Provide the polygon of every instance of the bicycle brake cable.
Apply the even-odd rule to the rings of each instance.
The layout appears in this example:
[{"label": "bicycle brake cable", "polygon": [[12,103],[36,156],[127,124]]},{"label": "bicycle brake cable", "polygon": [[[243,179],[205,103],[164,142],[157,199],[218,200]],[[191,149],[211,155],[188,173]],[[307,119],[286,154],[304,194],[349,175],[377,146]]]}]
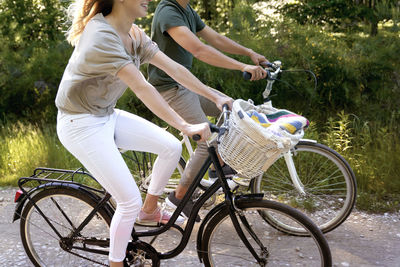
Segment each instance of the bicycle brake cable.
[{"label": "bicycle brake cable", "polygon": [[[316,90],[317,86],[317,79],[315,74],[311,70],[301,69],[296,69],[290,70],[291,69],[287,70],[281,70],[281,72],[305,72],[309,73],[313,76],[314,80],[314,90]],[[282,80],[280,80],[276,79],[276,80],[281,81],[285,83],[294,89],[290,84]]]}]

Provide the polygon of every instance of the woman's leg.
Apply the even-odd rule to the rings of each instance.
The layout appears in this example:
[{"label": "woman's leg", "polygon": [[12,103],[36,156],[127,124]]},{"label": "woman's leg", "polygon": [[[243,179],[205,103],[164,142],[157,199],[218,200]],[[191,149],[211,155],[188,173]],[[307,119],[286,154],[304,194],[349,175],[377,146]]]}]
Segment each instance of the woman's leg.
[{"label": "woman's leg", "polygon": [[[138,116],[121,110],[117,110],[118,117],[117,120],[115,134],[115,142],[118,147],[127,150],[144,151],[153,153],[158,155],[158,156],[153,166],[152,177],[148,190],[149,194],[158,196],[162,194],[168,180],[177,166],[180,156],[181,156],[182,146],[178,139],[168,132],[154,124]],[[135,139],[135,143],[131,141]],[[135,124],[132,123],[134,120]]]},{"label": "woman's leg", "polygon": [[[75,119],[74,115],[68,115],[58,122],[57,128],[60,139],[64,146],[81,161],[84,166],[88,169],[105,189],[113,196],[117,203],[117,207],[111,223],[110,232],[110,260],[112,264],[120,262],[125,258],[126,247],[130,237],[134,221],[139,213],[142,202],[139,190],[116,145],[117,140],[122,141],[117,137],[125,136],[125,132],[136,131],[146,131],[148,127],[153,133],[153,128],[151,123],[144,123],[140,120],[132,120],[126,121],[127,125],[123,128],[123,123],[117,123],[118,116],[115,112],[113,115],[105,117],[97,117],[89,115],[83,118]],[[144,140],[138,137],[129,140],[129,147],[136,148],[142,148],[145,152],[147,147],[153,143],[148,140],[143,144]]]}]

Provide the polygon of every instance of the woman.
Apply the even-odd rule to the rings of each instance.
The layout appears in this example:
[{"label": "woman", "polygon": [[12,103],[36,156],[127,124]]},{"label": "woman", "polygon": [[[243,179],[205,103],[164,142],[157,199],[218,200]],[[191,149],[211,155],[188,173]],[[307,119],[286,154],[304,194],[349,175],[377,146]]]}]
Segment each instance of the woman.
[{"label": "woman", "polygon": [[[146,16],[149,0],[78,0],[73,15],[73,23],[67,34],[68,40],[75,48],[64,73],[56,98],[56,105],[59,109],[57,131],[62,144],[95,176],[98,181],[116,200],[117,206],[110,228],[110,266],[123,266],[126,248],[135,219],[140,223],[145,224],[166,223],[171,215],[163,212],[157,207],[157,200],[178,162],[181,151],[181,146],[178,140],[170,134],[142,118],[124,111],[114,109],[115,104],[128,86],[153,113],[188,136],[199,134],[203,141],[210,136],[208,124],[189,124],[173,111],[155,89],[145,79],[139,70],[140,63],[150,63],[162,69],[181,84],[212,101],[221,109],[224,103],[231,105],[232,99],[204,85],[185,68],[165,56],[143,31],[133,24],[135,18]],[[147,196],[141,209],[142,202],[138,188],[117,148],[151,152],[158,154]]]}]

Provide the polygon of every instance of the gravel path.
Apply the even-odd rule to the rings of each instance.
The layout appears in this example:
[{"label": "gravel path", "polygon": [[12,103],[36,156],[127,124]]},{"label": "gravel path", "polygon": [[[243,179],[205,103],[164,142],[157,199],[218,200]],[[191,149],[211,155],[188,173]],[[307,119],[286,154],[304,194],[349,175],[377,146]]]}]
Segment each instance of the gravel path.
[{"label": "gravel path", "polygon": [[[333,255],[334,266],[355,266],[359,267],[363,266],[368,267],[376,266],[395,267],[400,267],[400,213],[375,215],[354,211],[344,224],[326,235]],[[12,217],[15,205],[13,201],[16,189],[12,188],[0,188],[0,267],[17,266],[32,266],[29,260],[26,256],[20,241],[19,230],[19,221],[12,223]],[[187,247],[180,255],[175,258],[161,262],[162,266],[200,266],[195,248],[196,228]]]}]

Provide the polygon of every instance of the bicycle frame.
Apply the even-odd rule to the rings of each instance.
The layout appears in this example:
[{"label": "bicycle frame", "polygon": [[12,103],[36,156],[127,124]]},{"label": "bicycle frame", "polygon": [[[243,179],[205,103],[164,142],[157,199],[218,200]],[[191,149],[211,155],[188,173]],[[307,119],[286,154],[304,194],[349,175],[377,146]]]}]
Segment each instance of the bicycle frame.
[{"label": "bicycle frame", "polygon": [[[24,177],[19,180],[19,186],[23,192],[24,199],[21,199],[14,218],[19,216],[18,210],[22,210],[25,200],[32,201],[33,205],[58,237],[62,240],[61,246],[66,250],[73,249],[77,249],[91,253],[107,255],[109,250],[73,246],[74,242],[82,243],[85,245],[94,245],[106,249],[109,245],[109,239],[97,239],[92,237],[84,238],[78,235],[101,209],[105,209],[111,217],[114,210],[109,203],[111,196],[108,192],[90,187],[73,181],[73,175],[76,173],[87,175],[91,178],[94,179],[91,175],[83,171],[73,171],[41,168],[36,170],[59,172],[62,173],[58,178],[72,173],[72,181],[48,179],[35,177],[36,171],[33,177]],[[134,243],[141,242],[138,238],[148,236],[154,236],[153,242],[156,237],[173,227],[180,231],[182,235],[180,242],[174,249],[164,253],[154,251],[160,260],[172,258],[181,253],[185,248],[189,240],[194,227],[196,216],[200,209],[207,200],[222,187],[222,189],[225,194],[225,201],[210,211],[211,216],[206,216],[201,225],[200,229],[203,229],[212,215],[225,208],[229,208],[230,216],[237,232],[246,246],[258,261],[261,261],[257,254],[251,245],[247,240],[236,216],[235,198],[224,175],[214,146],[209,146],[209,156],[204,164],[181,202],[176,209],[168,223],[153,230],[137,231],[133,228],[131,236]],[[63,237],[52,224],[51,219],[47,218],[44,212],[36,204],[32,197],[37,192],[55,187],[64,187],[69,188],[87,193],[96,200],[97,204],[85,219],[78,225],[73,226],[74,231],[67,236],[69,237]],[[184,230],[179,226],[174,223],[182,211],[185,205],[201,182],[201,181],[212,162],[216,169],[218,178],[200,197],[195,203]],[[23,185],[30,181],[37,181],[40,185],[28,191],[23,188]],[[254,234],[244,217],[239,214],[240,220],[248,232],[252,235]],[[56,205],[67,221],[70,221],[57,204]],[[262,199],[262,195],[254,195],[248,195]],[[237,197],[237,199],[246,197],[246,195]],[[199,236],[201,240],[201,234],[199,230]],[[198,245],[202,241],[198,239]],[[90,193],[94,190],[96,193]]]}]

